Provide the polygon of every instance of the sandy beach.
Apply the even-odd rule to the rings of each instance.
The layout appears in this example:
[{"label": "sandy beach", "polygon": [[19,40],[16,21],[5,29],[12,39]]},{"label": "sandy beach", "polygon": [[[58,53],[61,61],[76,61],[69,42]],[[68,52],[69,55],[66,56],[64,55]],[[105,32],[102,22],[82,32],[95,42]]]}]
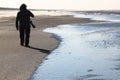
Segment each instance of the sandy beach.
[{"label": "sandy beach", "polygon": [[35,29],[31,28],[30,48],[20,46],[19,43],[19,33],[20,32],[16,31],[15,24],[15,17],[5,17],[0,20],[0,80],[27,80],[29,79],[31,75],[40,63],[44,60],[46,56],[50,54],[50,50],[51,51],[56,48],[59,43],[60,42],[56,40],[53,35],[48,33],[42,32],[43,29],[50,27],[54,27],[58,25],[64,24],[79,23],[84,23],[93,22],[92,20],[85,18],[87,19],[81,18],[75,18],[71,16],[65,15],[67,16],[36,16],[33,20],[33,21],[36,26],[36,28]]}]

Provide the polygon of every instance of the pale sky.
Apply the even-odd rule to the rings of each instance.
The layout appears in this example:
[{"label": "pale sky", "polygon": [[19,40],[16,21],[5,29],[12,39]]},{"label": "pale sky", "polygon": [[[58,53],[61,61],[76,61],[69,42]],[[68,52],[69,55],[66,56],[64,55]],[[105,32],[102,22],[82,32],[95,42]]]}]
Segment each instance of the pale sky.
[{"label": "pale sky", "polygon": [[112,10],[110,9],[114,10],[119,9],[120,11],[120,0],[0,0],[0,7],[10,7],[19,8],[19,6],[23,3],[27,4],[28,8],[43,9],[63,9],[78,10]]}]

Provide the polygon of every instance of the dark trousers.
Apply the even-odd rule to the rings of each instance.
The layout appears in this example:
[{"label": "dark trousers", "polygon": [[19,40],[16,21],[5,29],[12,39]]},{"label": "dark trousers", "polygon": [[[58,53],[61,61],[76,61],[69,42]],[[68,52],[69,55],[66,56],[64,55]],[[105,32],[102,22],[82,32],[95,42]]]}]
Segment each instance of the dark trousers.
[{"label": "dark trousers", "polygon": [[20,44],[24,44],[25,42],[25,45],[29,45],[30,32],[30,28],[20,28],[19,32],[20,30]]}]

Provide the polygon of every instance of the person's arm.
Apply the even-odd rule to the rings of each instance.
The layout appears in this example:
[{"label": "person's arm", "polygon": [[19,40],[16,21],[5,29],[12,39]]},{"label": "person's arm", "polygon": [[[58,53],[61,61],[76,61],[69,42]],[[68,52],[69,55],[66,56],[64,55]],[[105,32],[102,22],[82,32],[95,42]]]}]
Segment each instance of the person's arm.
[{"label": "person's arm", "polygon": [[34,17],[34,14],[30,11],[29,10],[30,17]]},{"label": "person's arm", "polygon": [[30,24],[31,24],[33,28],[37,28],[36,27],[33,23],[31,19]]},{"label": "person's arm", "polygon": [[[32,20],[30,20],[30,23],[34,29],[35,28],[37,27],[33,24]],[[30,17],[34,17],[34,14],[33,13],[29,11],[30,15]]]},{"label": "person's arm", "polygon": [[16,30],[18,30],[19,24],[19,14],[18,12],[16,19]]},{"label": "person's arm", "polygon": [[35,14],[31,13],[31,17],[34,17],[34,15]]}]

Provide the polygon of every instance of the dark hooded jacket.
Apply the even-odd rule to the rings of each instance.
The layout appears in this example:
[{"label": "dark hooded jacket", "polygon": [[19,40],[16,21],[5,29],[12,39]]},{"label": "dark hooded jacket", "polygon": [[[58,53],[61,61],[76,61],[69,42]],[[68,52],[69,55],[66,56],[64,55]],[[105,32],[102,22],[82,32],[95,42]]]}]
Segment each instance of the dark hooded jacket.
[{"label": "dark hooded jacket", "polygon": [[21,5],[20,10],[17,14],[16,21],[16,26],[17,30],[19,27],[26,28],[30,28],[30,17],[34,17],[34,16],[30,11],[26,9],[26,5]]}]

